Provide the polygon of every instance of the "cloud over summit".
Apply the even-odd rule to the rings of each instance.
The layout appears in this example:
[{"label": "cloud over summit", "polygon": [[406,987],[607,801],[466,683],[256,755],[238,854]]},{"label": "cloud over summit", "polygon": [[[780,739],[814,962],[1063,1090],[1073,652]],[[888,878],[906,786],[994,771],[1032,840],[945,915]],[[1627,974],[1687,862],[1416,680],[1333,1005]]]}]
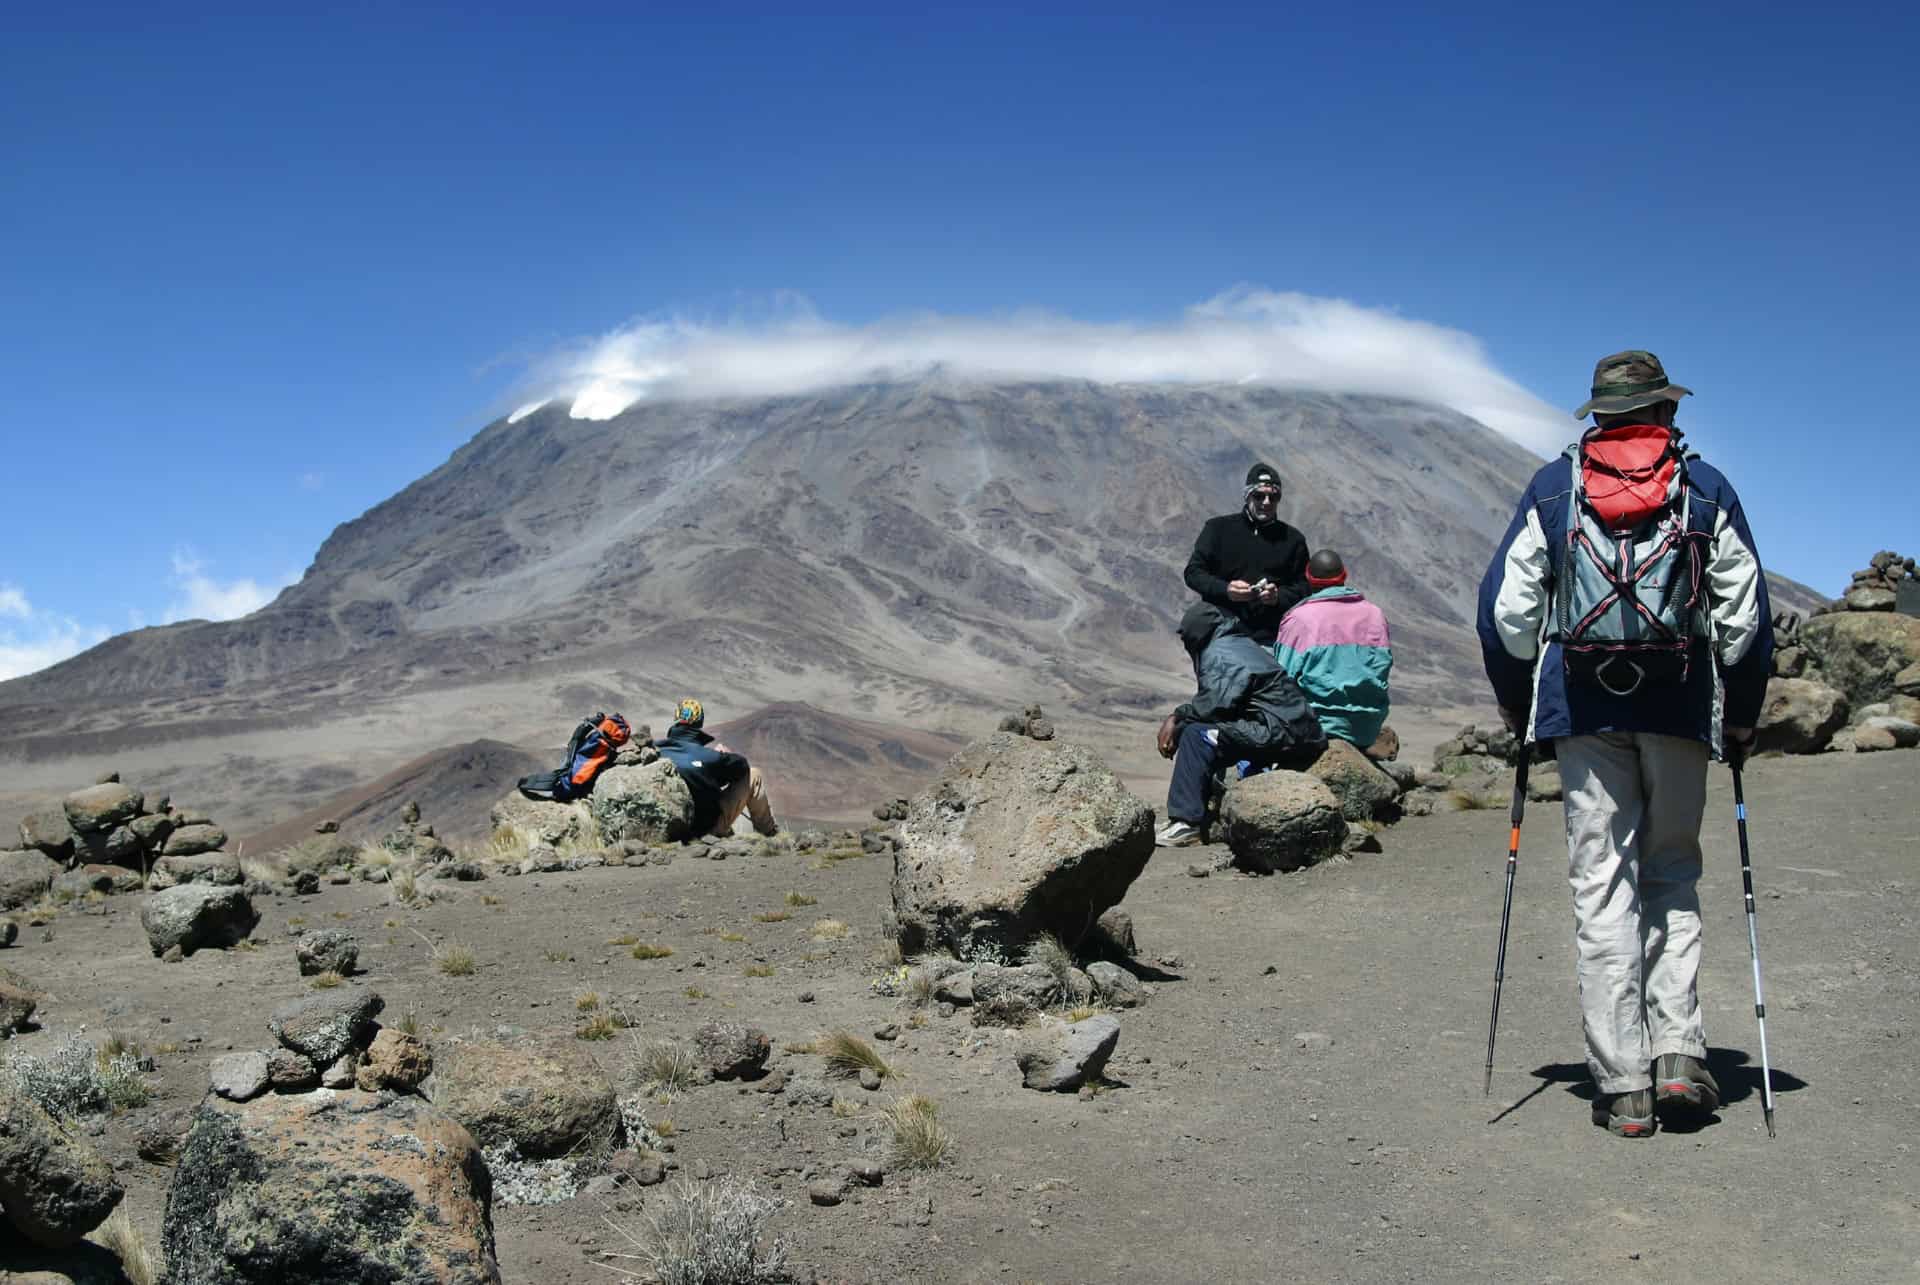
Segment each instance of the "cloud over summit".
[{"label": "cloud over summit", "polygon": [[1332,392],[1395,396],[1449,406],[1538,451],[1552,451],[1567,437],[1567,418],[1495,368],[1478,340],[1465,332],[1334,299],[1243,286],[1189,308],[1173,320],[1158,323],[1088,322],[1043,312],[989,318],[919,315],[850,326],[823,319],[802,301],[786,299],[775,316],[751,321],[641,320],[568,348],[538,364],[528,385],[530,404],[549,398],[567,401],[575,418],[609,419],[642,400],[790,394],[879,378],[909,377],[937,369],[959,378],[1004,379],[1074,378],[1103,383],[1255,383]]}]

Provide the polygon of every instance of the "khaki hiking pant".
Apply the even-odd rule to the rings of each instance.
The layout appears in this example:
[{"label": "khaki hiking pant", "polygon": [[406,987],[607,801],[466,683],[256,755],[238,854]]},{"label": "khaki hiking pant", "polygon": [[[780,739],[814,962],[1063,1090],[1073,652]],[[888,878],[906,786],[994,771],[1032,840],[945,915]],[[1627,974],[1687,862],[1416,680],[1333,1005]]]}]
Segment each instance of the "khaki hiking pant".
[{"label": "khaki hiking pant", "polygon": [[1577,978],[1589,1068],[1599,1093],[1619,1094],[1651,1087],[1651,1060],[1672,1052],[1704,1060],[1707,1051],[1696,986],[1701,950],[1701,922],[1697,886],[1702,866],[1700,833],[1709,751],[1703,742],[1661,735],[1612,732],[1555,739],[1562,782],[1576,928]]},{"label": "khaki hiking pant", "polygon": [[721,796],[719,813],[711,833],[715,835],[730,835],[736,821],[744,811],[749,815],[754,829],[762,835],[774,835],[778,830],[759,769],[750,766],[747,774],[728,788]]}]

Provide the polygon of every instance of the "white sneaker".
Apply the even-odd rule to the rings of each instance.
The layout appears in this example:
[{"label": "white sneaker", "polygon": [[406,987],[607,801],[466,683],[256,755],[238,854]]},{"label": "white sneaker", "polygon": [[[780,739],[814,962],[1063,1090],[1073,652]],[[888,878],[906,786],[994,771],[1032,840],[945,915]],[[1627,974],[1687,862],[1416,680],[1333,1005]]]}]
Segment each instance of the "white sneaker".
[{"label": "white sneaker", "polygon": [[1200,843],[1201,837],[1199,829],[1186,822],[1175,820],[1163,827],[1155,836],[1156,846],[1165,847],[1178,847],[1193,846]]}]

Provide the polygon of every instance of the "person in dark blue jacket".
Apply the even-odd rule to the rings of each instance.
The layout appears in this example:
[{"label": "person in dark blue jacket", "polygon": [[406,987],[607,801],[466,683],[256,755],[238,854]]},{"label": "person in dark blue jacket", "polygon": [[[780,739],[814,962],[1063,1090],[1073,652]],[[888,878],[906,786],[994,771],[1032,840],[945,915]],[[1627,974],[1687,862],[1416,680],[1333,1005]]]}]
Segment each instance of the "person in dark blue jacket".
[{"label": "person in dark blue jacket", "polygon": [[1637,349],[1601,359],[1579,419],[1592,411],[1596,426],[1535,474],[1481,582],[1477,625],[1486,671],[1506,725],[1526,740],[1549,743],[1560,766],[1577,932],[1577,977],[1589,1068],[1597,1089],[1593,1120],[1621,1137],[1650,1136],[1656,1115],[1713,1111],[1719,1090],[1705,1066],[1706,1045],[1697,992],[1702,930],[1696,884],[1701,868],[1700,830],[1709,757],[1743,761],[1764,701],[1773,643],[1765,578],[1739,497],[1720,471],[1684,450],[1673,419],[1686,388],[1672,383],[1654,355]]},{"label": "person in dark blue jacket", "polygon": [[688,788],[694,803],[693,835],[728,835],[743,810],[750,816],[754,830],[766,837],[779,833],[759,770],[703,730],[704,710],[698,699],[687,698],[677,704],[675,719],[666,736],[650,742],[673,767]]}]

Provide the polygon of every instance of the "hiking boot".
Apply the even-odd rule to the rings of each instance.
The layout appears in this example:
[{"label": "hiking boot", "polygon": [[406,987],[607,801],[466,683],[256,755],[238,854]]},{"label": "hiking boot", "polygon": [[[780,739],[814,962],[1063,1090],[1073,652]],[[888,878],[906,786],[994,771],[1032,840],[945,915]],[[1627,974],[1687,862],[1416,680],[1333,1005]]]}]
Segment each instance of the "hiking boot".
[{"label": "hiking boot", "polygon": [[1664,1054],[1656,1059],[1654,1075],[1654,1090],[1657,1107],[1662,1111],[1684,1116],[1704,1116],[1716,1110],[1720,1104],[1720,1092],[1716,1082],[1700,1060],[1681,1054]]},{"label": "hiking boot", "polygon": [[1170,822],[1155,835],[1156,846],[1165,847],[1183,847],[1198,845],[1202,838],[1200,830],[1187,822],[1175,820]]},{"label": "hiking boot", "polygon": [[1625,1138],[1651,1137],[1655,1130],[1653,1091],[1649,1088],[1616,1095],[1603,1095],[1595,1099],[1592,1110],[1592,1118],[1595,1125],[1604,1127],[1617,1136]]}]

